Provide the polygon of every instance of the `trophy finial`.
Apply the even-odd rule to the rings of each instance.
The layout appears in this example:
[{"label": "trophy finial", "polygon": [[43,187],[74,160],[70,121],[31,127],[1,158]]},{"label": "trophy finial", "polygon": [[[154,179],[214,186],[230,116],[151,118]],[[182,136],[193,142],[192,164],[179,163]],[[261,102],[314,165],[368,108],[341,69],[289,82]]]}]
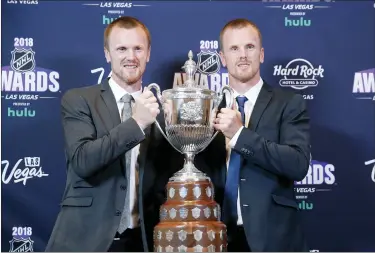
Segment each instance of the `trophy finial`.
[{"label": "trophy finial", "polygon": [[197,68],[196,69],[196,64],[193,59],[193,53],[191,49],[188,54],[188,58],[190,58],[187,60],[182,68],[185,72],[186,74],[186,81],[185,81],[183,86],[191,87],[195,86],[194,76]]},{"label": "trophy finial", "polygon": [[188,54],[189,61],[190,60],[192,60],[193,56],[192,50],[190,50]]}]

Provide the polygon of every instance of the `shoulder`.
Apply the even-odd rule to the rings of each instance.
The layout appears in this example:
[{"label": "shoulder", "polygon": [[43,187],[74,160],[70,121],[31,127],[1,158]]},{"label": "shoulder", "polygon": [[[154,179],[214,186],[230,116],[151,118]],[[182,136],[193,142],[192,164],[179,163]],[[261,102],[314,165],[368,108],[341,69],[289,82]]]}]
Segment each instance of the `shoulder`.
[{"label": "shoulder", "polygon": [[301,94],[299,94],[292,90],[284,88],[272,86],[265,82],[264,83],[264,84],[272,93],[273,100],[277,102],[280,105],[282,105],[287,108],[296,108],[305,109],[306,105],[305,100]]},{"label": "shoulder", "polygon": [[68,103],[71,104],[75,104],[83,102],[81,101],[86,101],[96,97],[96,96],[100,95],[101,89],[101,84],[95,84],[97,85],[92,85],[83,87],[73,88],[68,90],[63,94],[62,99],[62,104]]}]

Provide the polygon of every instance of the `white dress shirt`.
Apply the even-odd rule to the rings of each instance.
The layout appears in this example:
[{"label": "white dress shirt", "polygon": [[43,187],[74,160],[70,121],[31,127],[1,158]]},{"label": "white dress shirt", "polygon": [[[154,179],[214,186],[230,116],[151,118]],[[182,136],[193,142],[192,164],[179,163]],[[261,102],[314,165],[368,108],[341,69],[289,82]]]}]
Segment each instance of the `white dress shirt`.
[{"label": "white dress shirt", "polygon": [[[134,147],[131,151],[131,157],[130,180],[130,184],[127,189],[130,191],[130,195],[129,214],[132,214],[132,218],[128,227],[129,228],[134,228],[138,226],[139,214],[137,208],[138,203],[136,191],[139,182],[138,177],[138,166],[137,159],[139,154],[139,150],[140,144]],[[124,106],[124,102],[121,102],[121,98],[128,93],[111,78],[110,77],[109,84],[111,89],[114,95],[117,105],[120,116],[121,118],[121,113]],[[131,93],[134,99],[142,94],[142,90],[136,91],[138,92]]]},{"label": "white dress shirt", "polygon": [[[252,87],[245,93],[241,95],[236,91],[233,88],[234,92],[234,99],[235,107],[238,111],[238,105],[235,99],[239,96],[244,96],[248,99],[245,103],[244,107],[245,117],[245,126],[247,127],[249,123],[253,108],[263,85],[263,81],[261,78],[258,83]],[[240,134],[244,126],[242,126],[230,140],[226,138],[227,160],[227,168],[228,170],[231,151],[231,150],[235,145]],[[237,209],[238,217],[237,221],[237,225],[242,225],[243,223],[241,212],[240,203],[240,194],[238,189]]]}]

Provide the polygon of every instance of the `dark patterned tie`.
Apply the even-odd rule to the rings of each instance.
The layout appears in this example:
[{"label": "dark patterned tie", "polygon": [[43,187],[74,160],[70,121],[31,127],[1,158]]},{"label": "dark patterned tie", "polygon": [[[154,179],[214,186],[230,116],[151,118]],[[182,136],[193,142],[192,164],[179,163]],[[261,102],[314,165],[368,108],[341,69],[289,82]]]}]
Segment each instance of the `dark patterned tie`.
[{"label": "dark patterned tie", "polygon": [[[122,214],[118,231],[120,234],[122,233],[129,227],[130,223],[131,216],[129,208],[130,204],[130,181],[131,159],[131,155],[132,151],[130,150],[125,153],[126,172],[127,184],[127,189],[124,207]],[[132,116],[132,111],[131,102],[133,101],[133,97],[129,94],[125,94],[121,99],[121,103],[122,101],[124,104],[121,115],[121,122],[125,121]]]}]

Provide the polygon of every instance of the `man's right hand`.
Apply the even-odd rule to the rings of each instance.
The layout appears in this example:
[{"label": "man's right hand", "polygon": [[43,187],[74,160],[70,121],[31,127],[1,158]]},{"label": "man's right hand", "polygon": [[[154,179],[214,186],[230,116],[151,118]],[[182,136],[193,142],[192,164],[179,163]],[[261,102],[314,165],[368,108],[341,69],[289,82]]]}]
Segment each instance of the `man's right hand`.
[{"label": "man's right hand", "polygon": [[153,123],[156,119],[157,116],[160,112],[156,97],[154,95],[150,90],[145,89],[145,91],[136,99],[135,100],[135,104],[133,110],[133,118],[142,129],[143,130]]}]

